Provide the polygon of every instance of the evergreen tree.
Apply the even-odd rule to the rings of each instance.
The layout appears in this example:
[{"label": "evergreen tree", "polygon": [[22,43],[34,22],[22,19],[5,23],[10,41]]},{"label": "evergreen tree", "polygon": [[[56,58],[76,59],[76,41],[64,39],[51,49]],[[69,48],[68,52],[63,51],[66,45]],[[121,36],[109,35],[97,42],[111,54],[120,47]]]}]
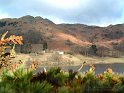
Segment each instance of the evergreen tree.
[{"label": "evergreen tree", "polygon": [[48,47],[46,40],[43,44],[43,51],[47,51],[46,50]]},{"label": "evergreen tree", "polygon": [[91,44],[90,50],[90,54],[93,55],[97,55],[97,51],[98,51],[97,47],[94,43],[92,46]]}]

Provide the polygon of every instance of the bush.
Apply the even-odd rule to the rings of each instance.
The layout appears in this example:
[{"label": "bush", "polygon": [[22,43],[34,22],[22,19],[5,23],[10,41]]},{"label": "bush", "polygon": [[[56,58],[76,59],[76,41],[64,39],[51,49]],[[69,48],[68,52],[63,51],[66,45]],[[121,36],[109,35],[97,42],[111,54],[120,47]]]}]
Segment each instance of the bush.
[{"label": "bush", "polygon": [[122,93],[124,89],[124,79],[123,75],[117,75],[112,72],[112,69],[109,68],[103,73],[96,75],[94,73],[94,66],[91,65],[89,70],[83,74],[84,73],[72,72],[74,71],[65,72],[63,71],[59,68],[52,68],[50,69],[46,72],[40,72],[40,74],[35,74],[34,76],[32,70],[28,70],[23,68],[19,68],[14,71],[4,70],[2,74],[0,76],[0,93],[107,93]]}]

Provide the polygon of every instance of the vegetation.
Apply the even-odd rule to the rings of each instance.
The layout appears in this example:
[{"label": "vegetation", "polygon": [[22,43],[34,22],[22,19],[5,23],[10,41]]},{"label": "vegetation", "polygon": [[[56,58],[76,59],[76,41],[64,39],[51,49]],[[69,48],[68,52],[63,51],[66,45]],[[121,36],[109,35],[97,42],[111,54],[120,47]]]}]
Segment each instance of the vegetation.
[{"label": "vegetation", "polygon": [[6,21],[2,22],[1,20],[0,22],[0,27],[6,26]]},{"label": "vegetation", "polygon": [[93,46],[92,44],[89,50],[91,55],[97,55],[97,50],[98,52],[97,46],[93,44]]},{"label": "vegetation", "polygon": [[67,72],[63,71],[59,68],[52,68],[49,70],[48,71],[44,70],[43,71],[36,74],[33,74],[33,70],[32,69],[28,70],[23,68],[19,68],[14,71],[6,71],[6,70],[1,74],[0,79],[1,77],[0,86],[0,93],[107,93],[123,93],[124,89],[124,76],[120,75],[117,75],[112,72],[112,69],[109,68],[103,73],[96,75],[95,74],[94,69],[95,69],[93,65],[91,65],[89,70],[88,71],[84,73],[80,73],[76,71],[70,70]]},{"label": "vegetation", "polygon": [[89,66],[89,70],[85,72],[80,72],[80,70],[74,71],[71,68],[69,71],[65,71],[61,70],[62,69],[58,67],[54,68],[51,68],[47,71],[44,67],[44,70],[38,73],[34,73],[34,69],[35,71],[38,64],[36,63],[38,62],[32,62],[31,66],[30,66],[27,68],[26,68],[20,64],[21,65],[15,64],[11,65],[12,67],[12,69],[6,69],[5,64],[10,60],[4,60],[7,59],[5,55],[3,60],[2,56],[7,53],[5,53],[5,49],[8,45],[9,43],[16,44],[22,44],[22,37],[13,35],[8,38],[5,39],[5,37],[8,32],[7,32],[3,34],[2,37],[0,41],[0,47],[1,53],[0,51],[1,59],[1,66],[0,71],[1,69],[0,78],[0,93],[123,93],[124,89],[124,76],[122,75],[120,75],[114,74],[111,68],[109,68],[105,71],[102,73],[96,75],[95,72],[95,67],[92,65]]},{"label": "vegetation", "polygon": [[48,45],[46,41],[43,43],[43,49],[45,52],[48,47]]},{"label": "vegetation", "polygon": [[[0,42],[0,69],[4,67],[10,66],[8,65],[12,62],[10,62],[11,58],[15,57],[15,49],[14,51],[15,47],[15,44],[22,44],[22,38],[23,40],[22,36],[18,36],[12,35],[8,38],[5,38],[8,32],[8,31],[2,35]],[[10,51],[5,51],[8,49]]]},{"label": "vegetation", "polygon": [[69,46],[74,45],[69,39],[67,41],[66,39],[64,43],[66,43],[64,44]]}]

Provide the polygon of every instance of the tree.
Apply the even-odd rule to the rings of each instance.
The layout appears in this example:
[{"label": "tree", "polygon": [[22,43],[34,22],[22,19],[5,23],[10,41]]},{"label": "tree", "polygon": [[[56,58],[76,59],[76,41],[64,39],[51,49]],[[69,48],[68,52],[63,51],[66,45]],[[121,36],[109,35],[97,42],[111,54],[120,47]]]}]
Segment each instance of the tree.
[{"label": "tree", "polygon": [[91,44],[90,50],[91,51],[89,51],[91,55],[97,55],[97,51],[98,51],[97,47],[94,43],[92,46]]},{"label": "tree", "polygon": [[47,51],[46,50],[48,47],[46,40],[43,44],[43,51]]},{"label": "tree", "polygon": [[6,26],[6,21],[4,22],[0,22],[0,27]]}]

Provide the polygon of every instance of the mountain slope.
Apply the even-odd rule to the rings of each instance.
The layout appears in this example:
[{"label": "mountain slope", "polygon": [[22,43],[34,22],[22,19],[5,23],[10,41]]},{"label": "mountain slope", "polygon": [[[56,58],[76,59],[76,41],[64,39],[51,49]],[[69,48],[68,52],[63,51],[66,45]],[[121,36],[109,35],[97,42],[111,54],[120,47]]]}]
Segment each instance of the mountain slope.
[{"label": "mountain slope", "polygon": [[124,24],[111,25],[107,27],[90,26],[82,24],[56,24],[51,21],[48,19],[44,19],[40,17],[35,17],[29,15],[16,19],[18,18],[10,19],[11,18],[5,19],[1,19],[0,22],[0,35],[6,31],[10,31],[8,35],[13,34],[17,35],[21,35],[24,37],[24,41],[25,47],[27,44],[31,47],[29,48],[33,47],[33,44],[42,44],[45,42],[49,43],[48,44],[48,48],[51,49],[58,49],[66,51],[70,50],[71,47],[76,46],[83,46],[85,47],[90,46],[93,44],[97,44],[95,45],[100,46],[112,49],[114,48],[114,44],[118,45],[124,42]]}]

